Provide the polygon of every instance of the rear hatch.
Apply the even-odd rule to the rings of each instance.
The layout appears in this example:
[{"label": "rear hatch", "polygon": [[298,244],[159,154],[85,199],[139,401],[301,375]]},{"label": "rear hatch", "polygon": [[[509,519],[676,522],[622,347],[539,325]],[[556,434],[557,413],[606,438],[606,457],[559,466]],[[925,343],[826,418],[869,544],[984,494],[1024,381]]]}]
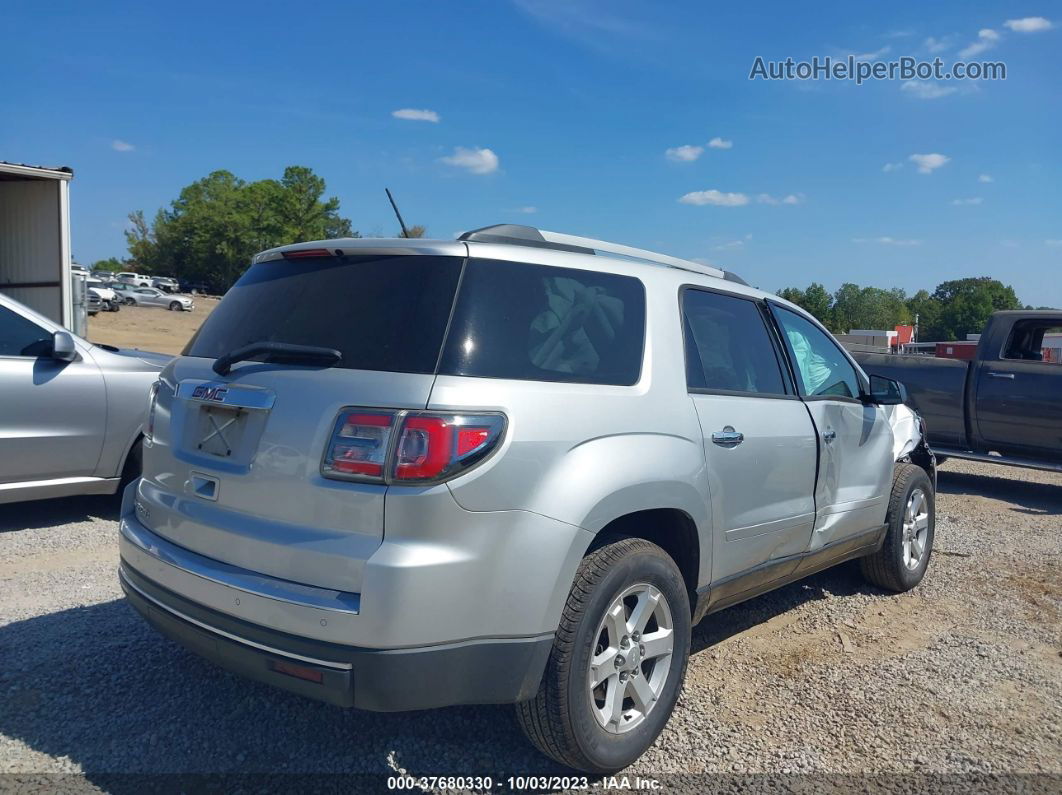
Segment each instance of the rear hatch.
[{"label": "rear hatch", "polygon": [[[255,263],[227,294],[177,360],[163,372],[145,451],[140,518],[155,532],[188,549],[235,566],[305,584],[359,593],[364,562],[382,542],[385,485],[328,479],[321,476],[321,460],[342,407],[425,408],[461,271],[463,244],[449,244],[453,254],[367,254],[331,256],[323,252]],[[225,375],[214,370],[217,359],[243,347],[265,342],[336,350],[341,358],[337,362],[293,355],[280,358],[261,353],[233,362]]]}]

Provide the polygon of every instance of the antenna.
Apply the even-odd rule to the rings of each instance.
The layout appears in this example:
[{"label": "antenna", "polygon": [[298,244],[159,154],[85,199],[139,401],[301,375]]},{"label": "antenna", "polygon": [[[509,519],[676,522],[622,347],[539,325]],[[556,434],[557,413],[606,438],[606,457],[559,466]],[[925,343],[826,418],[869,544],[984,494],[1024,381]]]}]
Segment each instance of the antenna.
[{"label": "antenna", "polygon": [[385,187],[385,192],[388,198],[401,227],[402,235],[403,238],[408,238],[409,234],[395,201],[389,189]]}]

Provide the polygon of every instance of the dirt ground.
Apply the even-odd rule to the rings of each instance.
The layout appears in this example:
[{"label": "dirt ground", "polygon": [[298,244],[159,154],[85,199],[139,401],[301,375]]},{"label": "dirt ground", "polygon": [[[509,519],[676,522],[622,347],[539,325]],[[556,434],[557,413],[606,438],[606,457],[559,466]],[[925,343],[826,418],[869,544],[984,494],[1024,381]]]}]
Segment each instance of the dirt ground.
[{"label": "dirt ground", "polygon": [[176,312],[160,307],[123,306],[118,313],[101,312],[88,320],[88,338],[91,342],[177,355],[218,303],[219,299],[202,296],[194,296],[195,308],[190,312]]},{"label": "dirt ground", "polygon": [[[655,783],[664,792],[1062,792],[1062,475],[951,460],[941,467],[933,557],[925,581],[910,593],[888,594],[864,583],[855,564],[840,566],[708,617],[695,630],[685,687],[674,714],[656,744],[623,775]],[[116,576],[118,500],[114,497],[84,497],[0,506],[0,776],[0,789],[53,792],[59,782],[90,791],[146,791],[154,781],[164,791],[381,791],[392,774],[491,776],[498,792],[512,774],[570,774],[534,752],[518,730],[510,706],[486,706],[391,714],[341,710],[223,672],[155,633],[123,600]],[[580,791],[613,789],[597,778]]]}]

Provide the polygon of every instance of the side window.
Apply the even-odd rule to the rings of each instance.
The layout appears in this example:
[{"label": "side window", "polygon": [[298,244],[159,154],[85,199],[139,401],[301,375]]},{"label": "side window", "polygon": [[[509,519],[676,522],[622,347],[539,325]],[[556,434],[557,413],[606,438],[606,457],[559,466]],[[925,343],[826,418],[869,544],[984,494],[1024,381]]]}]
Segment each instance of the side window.
[{"label": "side window", "polygon": [[1017,321],[1012,331],[1002,354],[1002,358],[1015,360],[1045,362],[1055,364],[1062,364],[1062,321],[1058,317],[1044,320],[1033,320]]},{"label": "side window", "polygon": [[47,354],[52,348],[52,335],[38,325],[5,307],[0,306],[0,356],[39,356]]},{"label": "side window", "polygon": [[775,395],[785,395],[785,388],[775,349],[757,303],[751,300],[688,288],[683,294],[683,309],[687,383],[689,388]]},{"label": "side window", "polygon": [[645,292],[642,283],[634,277],[593,271],[496,260],[470,259],[467,263],[439,371],[443,374],[494,378],[620,385],[633,385],[638,381],[642,363],[645,331]]},{"label": "side window", "polygon": [[808,320],[789,310],[774,305],[773,310],[782,330],[789,354],[794,364],[802,395],[809,396],[832,396],[856,398],[860,395],[860,381],[856,370],[829,336]]}]

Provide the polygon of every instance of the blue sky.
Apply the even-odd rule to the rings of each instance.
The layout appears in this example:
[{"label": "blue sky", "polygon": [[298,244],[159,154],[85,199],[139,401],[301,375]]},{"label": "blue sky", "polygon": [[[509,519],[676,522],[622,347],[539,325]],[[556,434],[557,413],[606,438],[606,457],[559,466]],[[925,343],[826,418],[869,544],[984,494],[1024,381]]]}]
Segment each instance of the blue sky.
[{"label": "blue sky", "polygon": [[[222,167],[248,180],[279,176],[285,164],[307,164],[323,176],[361,233],[392,235],[397,228],[382,189],[391,187],[408,222],[426,224],[434,237],[505,220],[613,240],[724,265],[767,290],[819,281],[832,290],[845,281],[917,291],[949,278],[989,274],[1014,285],[1024,303],[1062,305],[1062,8],[1055,2],[850,3],[636,3],[625,0],[277,3],[114,3],[8,2],[2,15],[8,31],[0,56],[0,160],[72,166],[73,253],[82,262],[126,253],[122,232],[128,211],[142,208],[150,217],[190,182]],[[899,80],[866,84],[753,81],[747,78],[756,55],[775,60],[858,54],[884,59],[940,55],[948,65],[973,46],[975,59],[1005,62],[1007,81],[904,87]],[[430,110],[438,121],[394,117],[399,110]]]}]

